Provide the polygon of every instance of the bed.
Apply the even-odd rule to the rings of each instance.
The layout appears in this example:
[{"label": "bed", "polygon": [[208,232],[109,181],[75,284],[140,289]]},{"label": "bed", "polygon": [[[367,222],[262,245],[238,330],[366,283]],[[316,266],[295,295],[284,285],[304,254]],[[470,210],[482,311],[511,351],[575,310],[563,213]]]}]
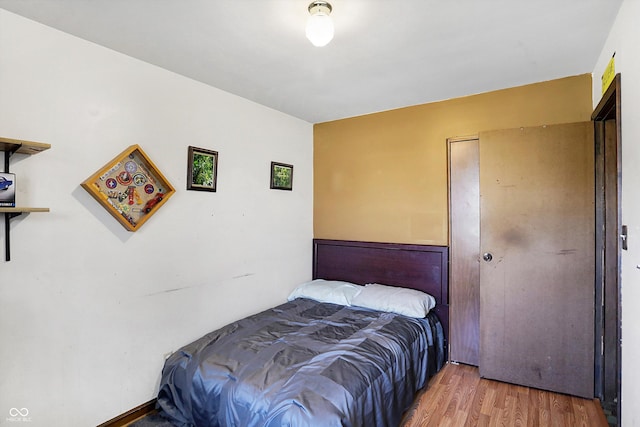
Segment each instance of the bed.
[{"label": "bed", "polygon": [[[287,302],[220,328],[185,346],[167,359],[162,374],[157,403],[160,414],[176,426],[397,426],[416,394],[440,368],[446,359],[446,334],[448,322],[447,289],[448,254],[447,247],[314,239],[313,282],[297,288]],[[392,303],[396,295],[414,290],[427,293],[436,305],[423,317],[403,314],[375,306],[377,302]],[[300,289],[317,289],[318,285],[341,290],[337,299],[315,298],[313,294],[293,295]],[[388,299],[370,291],[390,291]],[[366,295],[373,296],[373,309],[366,300]],[[348,302],[341,301],[348,293]]]}]

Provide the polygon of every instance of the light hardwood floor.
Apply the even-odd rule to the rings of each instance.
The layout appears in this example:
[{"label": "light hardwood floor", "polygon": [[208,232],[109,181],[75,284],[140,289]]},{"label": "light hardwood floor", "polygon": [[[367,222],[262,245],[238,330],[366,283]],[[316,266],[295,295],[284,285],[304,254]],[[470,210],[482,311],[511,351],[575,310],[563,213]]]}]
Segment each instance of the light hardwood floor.
[{"label": "light hardwood floor", "polygon": [[[431,379],[427,388],[421,392],[401,423],[401,427],[463,427],[468,426],[543,427],[547,426],[560,427],[609,427],[598,399],[584,399],[480,378],[478,368],[465,365],[447,364],[436,376]],[[125,427],[139,419],[155,413],[154,400],[132,410],[129,416],[122,415],[98,427]]]},{"label": "light hardwood floor", "polygon": [[478,368],[465,365],[447,364],[429,383],[428,387],[417,397],[416,401],[405,417],[401,427],[450,426],[454,427],[471,426],[565,426],[609,427],[598,399],[584,399],[480,378]]}]

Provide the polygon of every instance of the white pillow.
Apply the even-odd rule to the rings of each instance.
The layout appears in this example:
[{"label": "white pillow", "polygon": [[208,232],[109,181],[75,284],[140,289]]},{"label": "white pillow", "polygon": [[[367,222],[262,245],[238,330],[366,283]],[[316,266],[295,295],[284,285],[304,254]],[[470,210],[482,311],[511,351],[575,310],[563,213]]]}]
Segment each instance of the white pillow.
[{"label": "white pillow", "polygon": [[398,287],[376,284],[368,284],[352,299],[352,305],[368,308],[380,311],[391,312],[417,318],[424,318],[436,304],[435,298],[429,294],[416,290]]},{"label": "white pillow", "polygon": [[297,298],[306,298],[318,301],[349,306],[353,297],[359,293],[359,291],[365,287],[348,282],[319,279],[314,280],[297,286],[289,296],[287,300],[291,301]]}]

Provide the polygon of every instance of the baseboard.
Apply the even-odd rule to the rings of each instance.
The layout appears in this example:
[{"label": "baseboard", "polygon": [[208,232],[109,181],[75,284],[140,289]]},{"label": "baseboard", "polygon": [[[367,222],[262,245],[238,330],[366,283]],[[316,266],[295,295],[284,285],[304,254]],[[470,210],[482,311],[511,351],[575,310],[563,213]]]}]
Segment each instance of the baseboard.
[{"label": "baseboard", "polygon": [[154,399],[142,404],[112,419],[101,424],[96,427],[123,427],[136,420],[146,415],[155,411],[156,399]]}]

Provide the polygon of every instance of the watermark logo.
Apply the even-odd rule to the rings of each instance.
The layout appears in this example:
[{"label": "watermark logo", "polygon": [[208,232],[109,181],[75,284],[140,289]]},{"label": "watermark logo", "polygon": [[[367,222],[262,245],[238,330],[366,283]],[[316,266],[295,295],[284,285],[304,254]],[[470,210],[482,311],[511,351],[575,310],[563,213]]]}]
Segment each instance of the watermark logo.
[{"label": "watermark logo", "polygon": [[13,422],[31,422],[31,417],[29,417],[29,410],[26,408],[18,408],[14,407],[9,410],[9,417],[6,418],[6,421]]}]

